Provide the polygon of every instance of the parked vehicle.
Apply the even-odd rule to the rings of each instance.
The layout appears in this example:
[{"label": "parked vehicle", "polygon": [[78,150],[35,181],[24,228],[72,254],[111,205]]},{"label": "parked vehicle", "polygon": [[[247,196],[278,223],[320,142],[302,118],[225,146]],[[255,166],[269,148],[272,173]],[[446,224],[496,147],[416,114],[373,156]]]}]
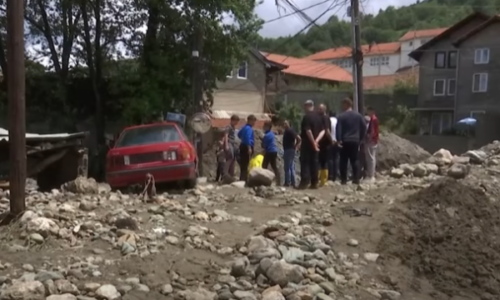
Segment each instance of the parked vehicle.
[{"label": "parked vehicle", "polygon": [[123,130],[113,147],[107,154],[106,173],[107,182],[113,188],[121,188],[144,183],[148,174],[152,175],[156,184],[161,183],[178,183],[187,188],[193,188],[196,184],[196,151],[181,127],[176,122],[161,122],[157,123],[129,127]]}]

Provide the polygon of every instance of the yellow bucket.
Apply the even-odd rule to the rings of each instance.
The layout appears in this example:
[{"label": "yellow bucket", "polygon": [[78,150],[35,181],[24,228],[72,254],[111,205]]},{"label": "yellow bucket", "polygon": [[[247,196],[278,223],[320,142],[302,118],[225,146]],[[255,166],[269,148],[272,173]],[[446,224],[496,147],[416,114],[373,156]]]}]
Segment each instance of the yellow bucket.
[{"label": "yellow bucket", "polygon": [[258,154],[260,155],[257,155],[250,160],[249,165],[248,171],[249,173],[252,169],[257,167],[260,168],[262,167],[262,165],[264,157],[262,154]]}]

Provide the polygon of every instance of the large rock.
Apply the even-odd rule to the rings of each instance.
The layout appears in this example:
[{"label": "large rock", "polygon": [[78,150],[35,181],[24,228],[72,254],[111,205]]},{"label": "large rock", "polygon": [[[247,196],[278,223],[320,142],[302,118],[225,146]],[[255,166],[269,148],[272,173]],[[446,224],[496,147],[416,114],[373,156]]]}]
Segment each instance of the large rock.
[{"label": "large rock", "polygon": [[295,265],[289,264],[282,260],[273,262],[271,266],[267,269],[266,274],[267,278],[269,279],[272,284],[278,285],[282,287],[286,287],[290,283],[294,283],[299,284],[304,278],[304,277],[299,267]]},{"label": "large rock", "polygon": [[381,171],[390,170],[397,167],[402,164],[408,164],[413,165],[422,162],[432,156],[429,153],[419,146],[392,133],[382,132],[380,135],[379,143],[377,151],[377,171]]},{"label": "large rock", "polygon": [[433,157],[447,159],[445,160],[451,161],[453,158],[453,156],[450,151],[449,151],[445,149],[441,148],[440,150],[436,151],[433,155]]},{"label": "large rock", "polygon": [[457,179],[462,179],[466,177],[469,173],[470,169],[470,166],[469,165],[457,164],[453,164],[448,171],[447,175],[450,177]]},{"label": "large rock", "polygon": [[62,187],[63,191],[71,192],[77,194],[98,194],[99,192],[99,184],[92,178],[81,177],[77,177],[75,180],[65,183]]},{"label": "large rock", "polygon": [[416,165],[414,170],[413,175],[416,177],[425,177],[427,174],[427,169],[423,163]]},{"label": "large rock", "polygon": [[453,156],[450,151],[449,151],[445,149],[441,149],[437,151],[428,159],[429,163],[438,165],[439,166],[445,166],[451,164],[453,160]]},{"label": "large rock", "polygon": [[1,291],[0,300],[45,300],[45,287],[41,282],[37,281],[29,281],[27,282],[17,282],[12,285]]},{"label": "large rock", "polygon": [[262,186],[271,186],[274,180],[275,176],[275,174],[271,171],[266,169],[260,168],[253,168],[249,173],[247,185],[251,187]]},{"label": "large rock", "polygon": [[42,217],[38,217],[32,219],[27,223],[26,228],[28,232],[32,233],[36,233],[40,234],[45,237],[49,236],[51,234],[55,235],[58,234],[60,228],[54,220],[48,218]]},{"label": "large rock", "polygon": [[105,284],[98,288],[96,292],[95,293],[100,299],[107,300],[114,300],[118,299],[122,296],[121,295],[117,290],[115,286],[109,284]]},{"label": "large rock", "polygon": [[396,178],[401,178],[405,175],[405,171],[401,169],[397,168],[392,168],[390,172],[390,176]]},{"label": "large rock", "polygon": [[487,156],[487,155],[484,151],[478,150],[469,150],[471,151],[467,151],[464,155],[465,157],[469,157],[470,161],[470,163],[475,164],[481,164],[486,160]]}]

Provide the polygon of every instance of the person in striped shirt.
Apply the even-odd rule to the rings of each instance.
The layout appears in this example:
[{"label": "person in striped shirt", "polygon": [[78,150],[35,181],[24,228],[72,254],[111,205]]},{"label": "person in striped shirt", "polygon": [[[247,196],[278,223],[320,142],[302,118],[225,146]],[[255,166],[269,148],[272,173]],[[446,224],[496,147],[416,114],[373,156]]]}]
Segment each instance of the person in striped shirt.
[{"label": "person in striped shirt", "polygon": [[234,178],[237,146],[236,141],[236,127],[240,120],[240,119],[237,115],[233,115],[230,120],[230,124],[225,130],[223,141],[224,149],[226,153],[226,161],[224,170],[224,174],[223,178],[229,177]]}]

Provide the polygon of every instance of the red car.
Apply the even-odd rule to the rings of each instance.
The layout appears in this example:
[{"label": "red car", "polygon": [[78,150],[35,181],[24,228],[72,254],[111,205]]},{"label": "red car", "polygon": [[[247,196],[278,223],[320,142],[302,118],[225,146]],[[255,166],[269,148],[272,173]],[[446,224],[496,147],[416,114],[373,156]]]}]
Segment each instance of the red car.
[{"label": "red car", "polygon": [[156,183],[168,183],[173,182],[182,183],[187,188],[193,188],[196,184],[196,153],[195,149],[185,134],[182,128],[175,123],[167,122],[156,123],[129,127],[123,130],[113,147],[107,154],[106,171],[106,178],[109,185],[113,188],[122,188],[137,184],[144,184],[147,174],[152,174]]}]

